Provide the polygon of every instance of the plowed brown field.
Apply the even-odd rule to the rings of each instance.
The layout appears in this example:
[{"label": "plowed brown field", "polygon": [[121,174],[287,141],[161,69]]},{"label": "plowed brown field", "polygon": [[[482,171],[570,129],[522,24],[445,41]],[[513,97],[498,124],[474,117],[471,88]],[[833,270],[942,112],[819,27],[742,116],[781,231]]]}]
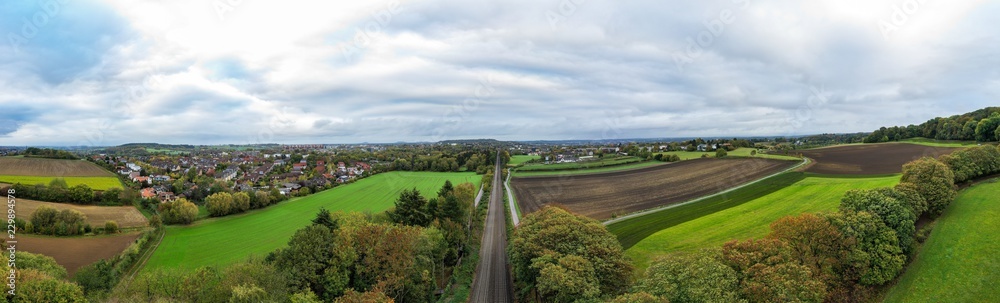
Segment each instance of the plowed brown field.
[{"label": "plowed brown field", "polygon": [[962,148],[936,147],[904,143],[885,143],[879,144],[848,145],[814,149],[801,151],[802,155],[812,159],[816,162],[805,171],[823,174],[870,175],[901,173],[903,164],[925,156],[936,157]]},{"label": "plowed brown field", "polygon": [[719,192],[781,171],[798,163],[794,161],[787,161],[764,159],[732,158],[734,159],[702,159],[683,161],[677,163],[633,170],[599,174],[549,177],[516,177],[510,182],[522,214],[528,214],[548,204],[559,204],[573,212],[600,220],[610,219],[615,215],[622,215],[652,208],[685,201]]},{"label": "plowed brown field", "polygon": [[33,176],[64,177],[114,177],[114,174],[88,161],[80,160],[49,159],[41,158],[6,157],[0,157],[0,175]]},{"label": "plowed brown field", "polygon": [[147,226],[147,219],[133,206],[92,206],[78,205],[37,201],[25,199],[18,199],[15,205],[15,209],[18,216],[29,222],[32,215],[40,206],[48,206],[58,210],[69,209],[73,209],[79,211],[84,214],[87,218],[86,222],[95,228],[99,227],[103,227],[106,221],[113,220],[122,228],[139,227]]},{"label": "plowed brown field", "polygon": [[54,258],[56,262],[66,268],[70,276],[74,275],[78,269],[89,264],[118,255],[139,237],[139,233],[126,234],[111,236],[80,237],[68,238],[19,235],[16,244],[16,250],[46,255]]}]

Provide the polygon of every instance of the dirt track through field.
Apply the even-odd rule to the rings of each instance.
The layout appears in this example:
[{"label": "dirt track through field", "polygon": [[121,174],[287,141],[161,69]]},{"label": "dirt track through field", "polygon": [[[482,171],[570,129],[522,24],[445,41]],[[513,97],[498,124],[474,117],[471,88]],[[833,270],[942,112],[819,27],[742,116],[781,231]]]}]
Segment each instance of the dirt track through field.
[{"label": "dirt track through field", "polygon": [[79,237],[67,238],[19,235],[16,248],[20,251],[46,255],[54,258],[56,262],[66,268],[70,276],[74,275],[80,268],[103,259],[111,258],[119,254],[138,238],[139,233],[132,233],[113,236]]},{"label": "dirt track through field", "polygon": [[147,219],[134,206],[89,206],[37,201],[25,199],[18,199],[15,205],[15,209],[19,217],[24,219],[30,222],[31,215],[41,206],[48,206],[59,210],[68,209],[72,209],[82,212],[87,218],[87,223],[96,228],[103,227],[106,221],[113,220],[122,228],[139,227],[147,226]]},{"label": "dirt track through field", "polygon": [[787,161],[764,159],[733,158],[731,159],[701,159],[684,161],[672,164],[627,171],[587,175],[548,177],[515,177],[511,182],[519,206],[523,214],[528,214],[548,204],[559,204],[573,212],[599,220],[609,219],[616,215],[623,215],[643,210],[681,202],[722,191],[781,171],[799,163],[795,161]]},{"label": "dirt track through field", "polygon": [[838,146],[800,151],[804,156],[812,159],[816,162],[805,171],[822,174],[865,175],[893,174],[902,172],[902,166],[906,163],[926,156],[935,157],[952,152],[962,148],[940,147],[933,147],[921,145],[904,143],[887,143],[883,144],[870,144]]},{"label": "dirt track through field", "polygon": [[106,170],[101,167],[87,161],[81,160],[48,159],[40,158],[5,157],[0,157],[0,175],[31,176],[62,177],[115,177],[113,173]]}]

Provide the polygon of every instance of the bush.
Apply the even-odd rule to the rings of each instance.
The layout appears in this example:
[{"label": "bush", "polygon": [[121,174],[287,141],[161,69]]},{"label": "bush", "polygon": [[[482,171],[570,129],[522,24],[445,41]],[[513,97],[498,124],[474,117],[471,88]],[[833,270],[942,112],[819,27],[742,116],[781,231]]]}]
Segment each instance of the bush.
[{"label": "bush", "polygon": [[718,150],[717,148],[716,155],[714,155],[718,158],[722,158],[727,156],[728,155],[728,151],[727,150],[723,148],[719,148]]},{"label": "bush", "polygon": [[69,209],[58,211],[54,208],[46,206],[40,206],[31,217],[31,223],[35,231],[40,234],[62,236],[80,235],[86,232],[86,216],[78,211]]},{"label": "bush", "polygon": [[82,268],[75,274],[74,279],[84,290],[87,293],[91,293],[95,291],[106,291],[111,289],[117,281],[118,277],[118,273],[112,264],[106,260],[100,260],[100,261]]},{"label": "bush", "polygon": [[104,231],[105,233],[110,234],[116,233],[119,232],[119,226],[116,221],[110,220],[105,222]]}]

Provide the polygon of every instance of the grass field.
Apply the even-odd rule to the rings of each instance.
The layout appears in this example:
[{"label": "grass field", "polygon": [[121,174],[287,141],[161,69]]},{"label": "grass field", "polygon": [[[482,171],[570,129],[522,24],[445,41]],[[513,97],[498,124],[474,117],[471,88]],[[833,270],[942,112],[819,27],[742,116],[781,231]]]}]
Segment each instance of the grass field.
[{"label": "grass field", "polygon": [[994,182],[974,186],[963,191],[938,220],[932,233],[906,271],[887,295],[885,302],[995,302],[1000,299],[1000,259],[996,258],[1000,250],[1000,242],[996,239],[1000,231],[1000,198],[1000,183]]},{"label": "grass field", "polygon": [[507,163],[510,165],[519,165],[528,161],[541,158],[540,156],[520,155],[516,155],[511,157],[510,161]]},{"label": "grass field", "polygon": [[[656,257],[679,251],[691,251],[703,248],[718,247],[730,240],[737,239],[760,238],[768,233],[770,223],[782,217],[809,212],[831,211],[837,208],[844,193],[848,190],[892,186],[898,182],[899,177],[895,175],[870,178],[845,178],[825,176],[805,175],[806,177],[778,190],[745,203],[682,223],[655,233],[632,246],[626,252],[632,259],[638,272],[643,272]],[[780,178],[789,178],[800,173],[792,173]]]},{"label": "grass field", "polygon": [[769,194],[802,180],[805,174],[801,173],[790,172],[757,182],[723,195],[714,196],[691,203],[633,218],[608,225],[608,229],[616,236],[626,250],[651,235],[667,228],[710,214],[726,209]]},{"label": "grass field", "polygon": [[17,183],[26,184],[39,184],[48,185],[53,179],[60,178],[66,181],[67,185],[70,187],[82,184],[89,186],[92,190],[106,190],[112,188],[123,188],[123,187],[119,179],[115,177],[54,177],[32,176],[0,175],[0,183],[4,183],[13,184]]},{"label": "grass field", "polygon": [[[753,156],[750,153],[756,149],[750,148],[739,148],[735,150],[728,152],[728,156],[733,157],[751,157],[782,160],[800,160],[799,158],[790,156],[778,155],[759,153]],[[698,152],[676,151],[672,151],[670,152],[662,152],[658,154],[671,155],[677,155],[682,160],[688,160],[700,158],[705,154],[707,154],[711,157],[715,157],[715,152]]]},{"label": "grass field", "polygon": [[969,147],[978,145],[978,143],[971,141],[961,141],[943,140],[939,140],[924,138],[911,138],[899,141],[903,142],[916,144],[935,147]]},{"label": "grass field", "polygon": [[533,171],[523,172],[517,169],[514,176],[519,177],[557,176],[567,176],[589,174],[613,172],[627,170],[637,169],[659,165],[665,165],[665,162],[653,161],[647,161],[643,162],[619,165],[604,167],[584,169],[548,171]]},{"label": "grass field", "polygon": [[321,207],[334,211],[379,212],[392,207],[395,200],[403,190],[416,188],[426,196],[432,196],[448,180],[455,184],[470,182],[479,185],[481,177],[473,173],[391,172],[376,175],[346,186],[342,186],[305,197],[290,200],[271,207],[244,214],[200,221],[191,226],[167,226],[166,236],[143,270],[176,268],[191,269],[202,266],[225,265],[244,260],[250,255],[263,256],[285,245],[295,231],[307,225]]},{"label": "grass field", "polygon": [[162,153],[170,155],[178,155],[188,153],[186,152],[181,151],[166,149],[165,149],[145,148],[147,149],[145,150],[150,153]]},{"label": "grass field", "polygon": [[525,172],[542,171],[560,171],[567,170],[590,169],[622,165],[641,162],[645,160],[637,157],[624,156],[620,157],[607,157],[591,161],[575,162],[548,164],[542,164],[528,165],[520,168],[519,171]]},{"label": "grass field", "polygon": [[65,180],[68,186],[84,184],[95,190],[106,190],[112,188],[122,188],[123,186],[117,177],[111,172],[95,164],[82,160],[72,160],[18,157],[0,157],[0,183],[13,184],[17,183],[26,184],[39,184],[48,185],[53,179],[60,178]]}]

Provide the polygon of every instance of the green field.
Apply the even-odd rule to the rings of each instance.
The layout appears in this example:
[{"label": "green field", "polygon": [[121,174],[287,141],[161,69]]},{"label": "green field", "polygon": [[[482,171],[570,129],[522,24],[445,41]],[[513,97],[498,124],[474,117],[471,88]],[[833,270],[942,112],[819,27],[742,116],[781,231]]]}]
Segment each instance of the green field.
[{"label": "green field", "polygon": [[389,172],[362,179],[353,184],[342,186],[305,197],[293,199],[274,206],[244,214],[199,221],[190,226],[167,226],[166,235],[159,247],[149,260],[144,269],[193,269],[201,266],[224,265],[244,260],[250,255],[263,256],[285,245],[295,231],[307,225],[321,207],[334,211],[378,212],[391,208],[401,192],[406,189],[416,188],[426,196],[432,196],[448,180],[455,184],[470,182],[478,185],[482,177],[472,173],[394,172]]},{"label": "green field", "polygon": [[[752,157],[772,159],[783,160],[800,160],[800,158],[789,156],[759,153],[754,156],[750,156],[751,152],[756,149],[750,148],[739,148],[735,150],[728,152],[728,156],[735,157]],[[708,154],[709,157],[715,157],[715,152],[698,152],[676,151],[672,151],[670,152],[662,152],[658,154],[671,155],[677,155],[682,160],[688,160],[701,158],[704,154]]]},{"label": "green field", "polygon": [[975,146],[979,143],[972,141],[961,141],[943,140],[939,140],[923,138],[912,138],[908,139],[900,140],[899,142],[911,143],[916,144],[935,147],[968,147]]},{"label": "green field", "polygon": [[105,190],[113,188],[123,188],[120,180],[116,177],[56,177],[34,176],[24,176],[0,175],[0,183],[6,183],[13,184],[17,183],[26,184],[39,184],[48,185],[53,179],[60,178],[66,181],[67,185],[71,187],[77,185],[84,184],[95,190]]},{"label": "green field", "polygon": [[510,165],[519,165],[531,160],[538,159],[542,158],[540,156],[520,155],[516,155],[511,157],[510,161],[507,163]]},{"label": "green field", "polygon": [[997,256],[1000,251],[1000,241],[997,240],[1000,233],[1000,211],[1000,183],[995,182],[977,185],[963,191],[956,200],[937,221],[934,230],[906,271],[887,295],[885,302],[995,302],[1000,299],[1000,260]]},{"label": "green field", "polygon": [[519,169],[516,169],[515,177],[555,176],[562,176],[586,174],[601,173],[635,169],[659,165],[664,165],[667,163],[656,161],[647,161],[643,162],[595,168],[568,170],[544,171],[533,171],[523,172]]},{"label": "green field", "polygon": [[146,148],[145,149],[146,151],[150,153],[161,153],[169,155],[175,155],[186,154],[187,152],[168,149],[167,149]]},{"label": "green field", "polygon": [[545,164],[540,164],[528,165],[517,169],[522,172],[551,171],[562,171],[586,169],[592,169],[630,164],[636,163],[644,161],[644,159],[628,156],[611,156],[603,158],[590,161],[576,162]]},{"label": "green field", "polygon": [[774,192],[749,201],[740,205],[685,222],[658,232],[642,240],[627,250],[627,255],[632,258],[638,270],[643,271],[655,257],[679,251],[694,251],[702,248],[719,247],[725,242],[735,239],[761,238],[768,233],[770,223],[782,217],[809,212],[819,212],[836,210],[843,194],[849,190],[890,186],[895,185],[899,179],[898,175],[867,178],[847,178],[807,175],[807,177]]},{"label": "green field", "polygon": [[677,206],[621,221],[608,225],[608,229],[617,237],[626,250],[647,237],[667,228],[707,215],[739,205],[782,189],[803,179],[804,173],[789,172],[750,184],[722,195],[718,195],[698,200],[694,202]]}]

